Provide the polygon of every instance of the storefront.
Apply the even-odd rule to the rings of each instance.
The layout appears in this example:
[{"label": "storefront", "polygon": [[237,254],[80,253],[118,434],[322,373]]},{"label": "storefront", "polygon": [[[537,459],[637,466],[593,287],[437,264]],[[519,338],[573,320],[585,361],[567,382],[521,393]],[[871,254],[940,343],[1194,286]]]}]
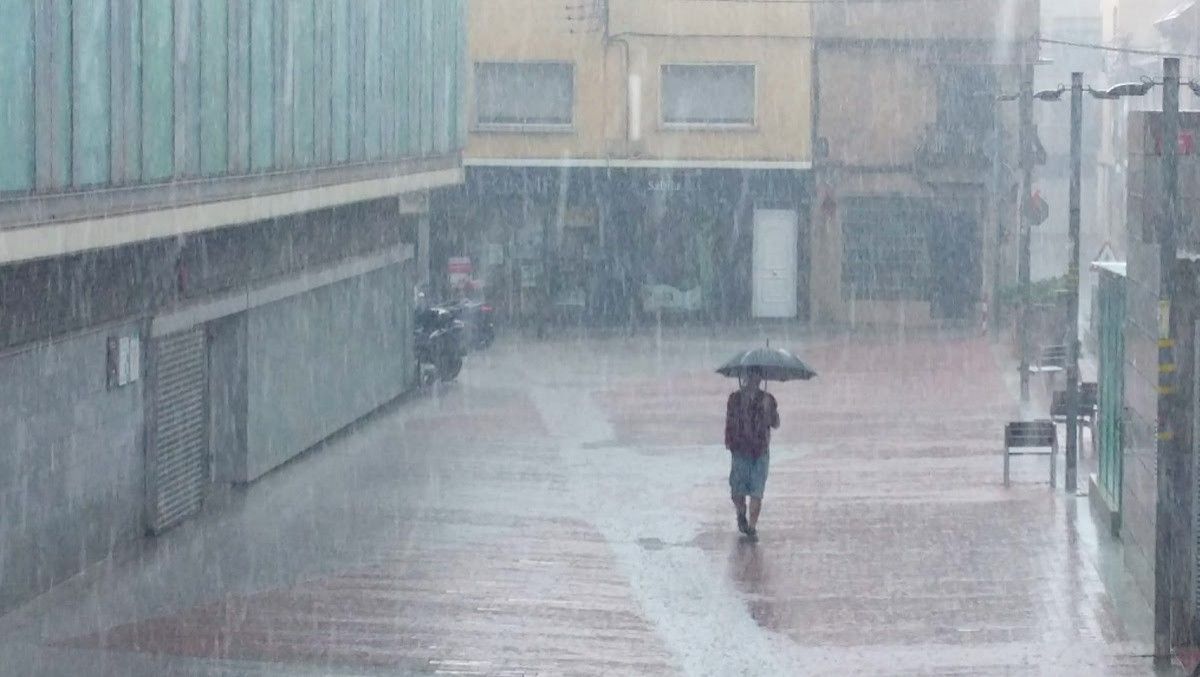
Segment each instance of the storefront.
[{"label": "storefront", "polygon": [[[808,303],[808,173],[794,170],[672,169],[578,167],[470,167],[464,188],[435,204],[433,258],[439,270],[451,256],[470,257],[477,282],[484,287],[487,298],[513,320],[554,316],[603,325],[636,321],[655,309],[697,320],[735,320],[752,316],[754,283],[753,243],[757,213],[793,214],[795,256],[789,259],[788,284],[795,286],[794,312],[782,316],[806,318]],[[667,288],[667,298],[687,301],[652,302],[648,299]]]}]

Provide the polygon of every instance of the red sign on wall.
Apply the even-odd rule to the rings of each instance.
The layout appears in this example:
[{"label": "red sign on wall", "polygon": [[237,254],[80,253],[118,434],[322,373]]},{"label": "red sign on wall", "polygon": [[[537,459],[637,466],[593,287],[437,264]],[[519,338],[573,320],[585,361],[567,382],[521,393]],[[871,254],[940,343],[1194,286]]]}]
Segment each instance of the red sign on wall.
[{"label": "red sign on wall", "polygon": [[448,260],[447,270],[450,284],[454,287],[458,287],[464,285],[470,280],[473,270],[471,259],[468,257],[450,257]]},{"label": "red sign on wall", "polygon": [[1050,208],[1045,199],[1041,196],[1040,191],[1035,191],[1025,203],[1024,207],[1025,213],[1031,225],[1041,225],[1048,219],[1050,212]]},{"label": "red sign on wall", "polygon": [[[1196,154],[1196,145],[1195,132],[1188,130],[1179,131],[1177,149],[1177,153],[1182,156],[1189,156]],[[1155,155],[1162,155],[1163,148],[1162,143],[1161,136],[1156,135],[1155,146]]]}]

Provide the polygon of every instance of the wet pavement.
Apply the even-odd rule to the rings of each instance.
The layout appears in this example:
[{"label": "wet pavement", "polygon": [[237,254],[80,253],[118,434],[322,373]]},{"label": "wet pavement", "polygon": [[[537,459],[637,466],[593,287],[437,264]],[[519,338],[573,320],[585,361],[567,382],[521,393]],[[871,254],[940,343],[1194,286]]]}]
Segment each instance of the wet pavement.
[{"label": "wet pavement", "polygon": [[209,512],[179,529],[122,554],[0,619],[0,675],[316,675],[441,674],[490,675],[1149,675],[1149,611],[1122,575],[1113,545],[1098,535],[1083,498],[1047,488],[1044,457],[1018,460],[1012,489],[1001,485],[1001,430],[1018,409],[1006,367],[985,339],[946,336],[789,336],[780,328],[772,340],[796,349],[822,374],[812,383],[772,384],[784,419],[772,448],[771,473],[757,545],[738,537],[727,495],[728,456],[720,444],[724,399],[732,385],[710,369],[759,338],[691,334],[502,344],[470,358],[459,383],[400,402],[248,488],[215,498]]}]

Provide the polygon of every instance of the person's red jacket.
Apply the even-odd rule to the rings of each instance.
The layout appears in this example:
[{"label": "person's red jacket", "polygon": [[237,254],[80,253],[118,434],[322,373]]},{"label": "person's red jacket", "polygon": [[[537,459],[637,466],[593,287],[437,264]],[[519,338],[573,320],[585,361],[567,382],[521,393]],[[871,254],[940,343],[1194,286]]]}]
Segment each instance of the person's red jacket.
[{"label": "person's red jacket", "polygon": [[756,458],[769,451],[770,429],[779,427],[780,423],[776,400],[771,394],[761,390],[740,390],[731,393],[728,400],[725,430],[725,447],[733,453]]}]

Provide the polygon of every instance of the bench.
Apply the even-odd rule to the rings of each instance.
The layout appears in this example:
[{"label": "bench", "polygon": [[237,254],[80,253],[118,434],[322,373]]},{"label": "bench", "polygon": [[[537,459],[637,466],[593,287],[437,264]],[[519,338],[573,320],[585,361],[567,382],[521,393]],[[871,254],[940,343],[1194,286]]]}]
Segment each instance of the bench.
[{"label": "bench", "polygon": [[[1096,383],[1080,383],[1078,416],[1090,425],[1094,420],[1098,407],[1098,388]],[[1067,413],[1067,393],[1064,389],[1053,392],[1050,411],[1051,419],[1057,422],[1065,422]]]},{"label": "bench", "polygon": [[[1010,486],[1010,457],[1024,455],[1050,455],[1050,477],[1049,482],[1052,488],[1056,483],[1056,471],[1058,444],[1056,424],[1051,420],[1036,420],[1034,421],[1015,421],[1007,423],[1005,427],[1004,473],[1004,487]],[[1048,451],[1031,451],[1035,449],[1048,449]]]},{"label": "bench", "polygon": [[[1093,382],[1080,383],[1078,416],[1080,424],[1087,427],[1095,448],[1095,428],[1098,411],[1098,384]],[[1065,423],[1067,416],[1067,392],[1063,390],[1053,392],[1050,410],[1051,419],[1057,423]]]},{"label": "bench", "polygon": [[1056,375],[1066,370],[1068,359],[1068,350],[1066,345],[1050,345],[1043,348],[1036,364],[1028,366],[1031,374],[1048,374],[1052,384]]}]

